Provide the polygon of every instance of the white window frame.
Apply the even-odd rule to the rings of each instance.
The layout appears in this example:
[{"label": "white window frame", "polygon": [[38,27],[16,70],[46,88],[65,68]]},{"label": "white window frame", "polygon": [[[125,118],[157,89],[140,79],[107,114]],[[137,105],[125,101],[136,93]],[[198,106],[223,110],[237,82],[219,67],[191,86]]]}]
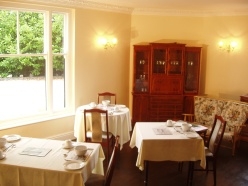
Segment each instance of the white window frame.
[{"label": "white window frame", "polygon": [[[64,45],[65,67],[64,81],[65,81],[65,108],[58,111],[53,111],[52,107],[53,87],[52,81],[53,77],[52,66],[52,58],[53,54],[52,50],[51,43],[52,38],[46,32],[45,37],[50,38],[45,40],[45,43],[49,41],[49,45],[46,45],[44,53],[42,56],[48,60],[49,67],[46,67],[46,71],[49,71],[46,74],[46,90],[48,90],[46,93],[47,97],[49,98],[47,102],[47,111],[43,113],[23,118],[13,119],[8,120],[0,121],[0,130],[20,126],[26,125],[49,120],[71,116],[75,114],[75,83],[74,72],[75,66],[74,61],[74,50],[73,43],[74,39],[73,28],[73,11],[72,9],[56,7],[44,6],[31,4],[4,2],[2,2],[0,6],[1,9],[11,10],[15,9],[16,10],[28,11],[32,10],[35,11],[46,12],[46,19],[51,20],[52,13],[64,13],[68,15],[64,17],[67,27],[65,30],[65,41]],[[17,57],[30,56],[27,54],[20,54],[6,55],[0,54],[0,57],[13,56]],[[51,21],[47,21],[50,23],[45,31],[45,33],[48,29],[51,34]]]}]

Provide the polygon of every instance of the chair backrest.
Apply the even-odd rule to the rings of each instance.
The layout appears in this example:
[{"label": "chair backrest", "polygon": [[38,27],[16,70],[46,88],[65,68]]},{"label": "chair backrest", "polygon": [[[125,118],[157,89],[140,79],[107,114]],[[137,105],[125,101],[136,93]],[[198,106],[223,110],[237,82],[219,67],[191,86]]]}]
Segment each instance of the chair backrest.
[{"label": "chair backrest", "polygon": [[114,168],[115,168],[116,160],[120,150],[119,147],[119,136],[117,135],[116,137],[115,144],[110,160],[106,171],[105,178],[104,186],[110,186],[111,181],[113,176]]},{"label": "chair backrest", "polygon": [[215,115],[215,117],[211,132],[208,140],[207,145],[208,149],[212,152],[214,156],[217,156],[217,154],[219,150],[224,133],[225,132],[226,122],[221,116]]},{"label": "chair backrest", "polygon": [[[109,111],[105,110],[95,108],[93,109],[85,109],[84,112],[84,121],[85,139],[87,142],[87,132],[89,128],[92,133],[92,136],[91,141],[94,142],[102,142],[102,122],[106,122],[105,123],[106,127],[106,133],[108,142],[109,140],[108,120],[108,112]],[[86,114],[91,114],[91,118],[90,116]],[[103,121],[102,117],[103,118],[105,119],[105,121]],[[105,116],[103,117],[102,116],[103,114]]]},{"label": "chair backrest", "polygon": [[182,116],[183,114],[184,121],[191,122],[195,122],[195,118],[194,114],[189,114],[183,113]]},{"label": "chair backrest", "polygon": [[101,93],[98,93],[98,104],[101,103],[102,100],[110,100],[111,105],[112,104],[116,104],[116,97],[117,97],[115,93],[105,92]]}]

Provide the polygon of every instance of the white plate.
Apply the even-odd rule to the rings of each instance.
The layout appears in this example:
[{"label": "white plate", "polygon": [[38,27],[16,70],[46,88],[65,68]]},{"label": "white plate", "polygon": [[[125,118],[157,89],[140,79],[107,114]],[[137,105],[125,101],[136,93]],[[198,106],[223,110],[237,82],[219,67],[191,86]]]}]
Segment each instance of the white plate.
[{"label": "white plate", "polygon": [[185,135],[189,138],[197,138],[199,135],[196,133],[185,133]]},{"label": "white plate", "polygon": [[65,149],[70,149],[74,147],[72,143],[70,146],[68,146],[64,143],[63,142],[62,147]]},{"label": "white plate", "polygon": [[6,135],[2,137],[6,138],[7,142],[13,142],[17,141],[21,139],[21,136],[20,135],[13,134],[9,135]]},{"label": "white plate", "polygon": [[68,161],[64,163],[64,168],[67,170],[77,170],[83,168],[85,164],[84,163],[84,162],[76,160],[71,160],[73,161]]},{"label": "white plate", "polygon": [[0,159],[1,160],[3,159],[6,158],[6,154],[3,154],[2,158],[1,156]]}]

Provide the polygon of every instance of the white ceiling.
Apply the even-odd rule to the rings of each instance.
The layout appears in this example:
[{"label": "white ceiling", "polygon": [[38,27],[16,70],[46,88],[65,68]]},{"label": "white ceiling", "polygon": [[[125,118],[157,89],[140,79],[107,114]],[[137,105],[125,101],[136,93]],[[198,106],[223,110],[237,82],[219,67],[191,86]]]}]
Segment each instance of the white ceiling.
[{"label": "white ceiling", "polygon": [[206,16],[213,15],[248,15],[248,0],[25,0],[23,1],[44,2],[56,4],[63,4],[67,6],[78,7],[107,10],[114,11],[124,12],[134,14],[151,14],[190,15]]}]

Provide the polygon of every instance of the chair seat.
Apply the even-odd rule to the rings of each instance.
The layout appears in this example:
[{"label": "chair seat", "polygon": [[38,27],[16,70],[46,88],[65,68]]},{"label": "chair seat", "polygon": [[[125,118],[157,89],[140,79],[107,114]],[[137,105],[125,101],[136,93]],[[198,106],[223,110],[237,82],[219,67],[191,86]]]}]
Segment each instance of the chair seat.
[{"label": "chair seat", "polygon": [[209,157],[213,157],[213,153],[206,147],[205,148],[205,156]]},{"label": "chair seat", "polygon": [[[87,131],[86,136],[88,138],[92,138],[92,132],[91,131]],[[102,134],[102,139],[107,139],[107,132],[103,131]],[[113,135],[110,131],[109,133],[109,138],[110,140],[113,136]]]},{"label": "chair seat", "polygon": [[85,184],[85,186],[102,186],[104,185],[105,177],[103,175],[97,174],[92,174]]}]

